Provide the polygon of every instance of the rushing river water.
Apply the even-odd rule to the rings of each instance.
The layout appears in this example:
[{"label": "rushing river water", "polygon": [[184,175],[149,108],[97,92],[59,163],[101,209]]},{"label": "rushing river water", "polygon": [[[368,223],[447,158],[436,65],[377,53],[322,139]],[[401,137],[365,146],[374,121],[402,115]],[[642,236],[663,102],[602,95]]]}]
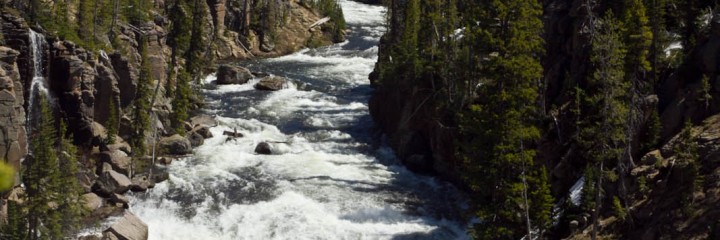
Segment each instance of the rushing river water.
[{"label": "rushing river water", "polygon": [[[196,149],[192,157],[176,161],[169,167],[170,179],[146,193],[134,194],[131,200],[131,210],[149,225],[151,240],[168,239],[467,239],[460,215],[465,202],[457,190],[448,184],[429,177],[414,174],[399,164],[392,151],[383,145],[380,137],[374,136],[373,122],[368,113],[367,101],[373,91],[367,79],[377,58],[377,44],[383,32],[384,8],[340,0],[349,26],[353,30],[346,42],[323,48],[302,51],[288,56],[241,64],[251,69],[288,77],[294,81],[290,88],[275,92],[261,92],[253,89],[254,80],[244,85],[209,86],[204,90],[208,114],[216,116],[220,125],[211,129],[214,136]],[[254,147],[261,141],[271,141],[275,151],[273,155],[256,155]],[[228,142],[221,132],[236,129],[246,136]]]}]

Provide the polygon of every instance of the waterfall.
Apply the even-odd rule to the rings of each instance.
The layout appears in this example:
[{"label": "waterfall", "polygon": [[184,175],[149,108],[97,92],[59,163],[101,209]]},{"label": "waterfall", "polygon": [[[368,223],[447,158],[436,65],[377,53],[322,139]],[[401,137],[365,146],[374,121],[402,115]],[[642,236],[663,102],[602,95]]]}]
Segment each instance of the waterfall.
[{"label": "waterfall", "polygon": [[42,93],[49,98],[49,92],[47,86],[46,78],[44,76],[43,60],[44,56],[44,46],[47,46],[47,42],[45,36],[30,29],[29,31],[30,47],[33,63],[33,74],[28,100],[27,115],[28,133],[33,125],[31,121],[35,114],[35,102],[38,95]]}]

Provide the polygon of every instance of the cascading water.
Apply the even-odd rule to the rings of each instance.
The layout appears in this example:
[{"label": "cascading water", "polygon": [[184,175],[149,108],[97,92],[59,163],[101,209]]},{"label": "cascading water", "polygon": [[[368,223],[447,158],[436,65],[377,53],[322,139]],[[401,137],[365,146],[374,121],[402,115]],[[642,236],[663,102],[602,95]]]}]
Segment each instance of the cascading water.
[{"label": "cascading water", "polygon": [[[173,162],[169,167],[170,179],[146,193],[131,195],[130,210],[149,225],[150,239],[452,239],[467,239],[461,206],[466,206],[466,199],[450,184],[410,172],[398,162],[392,151],[372,135],[372,121],[368,114],[367,102],[372,92],[367,78],[377,59],[377,44],[384,30],[383,24],[384,8],[340,0],[351,32],[346,42],[323,48],[303,51],[292,55],[245,64],[255,71],[263,71],[295,79],[290,88],[271,93],[253,90],[256,79],[245,85],[210,86],[204,91],[209,113],[217,116],[219,126],[212,128],[213,137],[196,149],[192,157]],[[260,142],[271,142],[274,155],[254,155],[254,148]],[[229,140],[222,133],[236,129],[246,137]]]},{"label": "cascading water", "polygon": [[45,36],[32,30],[29,30],[30,48],[32,54],[33,66],[33,77],[32,77],[28,99],[28,105],[27,124],[32,127],[32,119],[35,115],[35,103],[39,94],[44,94],[49,99],[49,93],[47,86],[46,79],[44,75],[43,58],[44,60],[44,48],[47,44]]}]

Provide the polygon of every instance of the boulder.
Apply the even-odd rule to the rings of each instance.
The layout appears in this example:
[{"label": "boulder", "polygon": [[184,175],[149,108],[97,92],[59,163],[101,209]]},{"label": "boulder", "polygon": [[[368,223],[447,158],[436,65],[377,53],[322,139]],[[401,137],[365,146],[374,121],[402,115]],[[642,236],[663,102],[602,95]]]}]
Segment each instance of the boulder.
[{"label": "boulder", "polygon": [[164,138],[160,141],[159,146],[165,153],[173,155],[184,155],[192,153],[192,146],[190,141],[186,138],[180,135],[176,134],[172,136]]},{"label": "boulder", "polygon": [[226,84],[243,84],[247,82],[254,77],[251,72],[251,71],[245,68],[234,66],[226,65],[222,65],[218,67],[217,78],[217,84],[225,85]]},{"label": "boulder", "polygon": [[254,86],[255,89],[265,91],[277,91],[286,88],[286,85],[287,81],[285,78],[277,76],[269,76],[262,79],[256,84]]},{"label": "boulder", "polygon": [[134,192],[145,192],[148,188],[152,188],[153,186],[152,182],[150,180],[147,176],[143,175],[137,175],[133,177],[131,181],[130,190]]},{"label": "boulder", "polygon": [[131,163],[131,159],[125,152],[118,150],[113,151],[104,151],[99,154],[99,159],[101,163],[109,163],[112,167],[112,169],[120,173],[127,175],[129,171]]},{"label": "boulder", "polygon": [[140,219],[131,213],[126,211],[122,218],[110,226],[108,229],[103,232],[103,238],[113,239],[132,240],[148,240],[148,225],[146,224]]},{"label": "boulder", "polygon": [[655,150],[648,153],[644,156],[641,159],[642,164],[649,165],[653,165],[657,163],[658,161],[663,160],[663,157],[660,151],[661,150]]},{"label": "boulder", "polygon": [[210,130],[209,127],[205,126],[197,126],[191,131],[198,134],[204,138],[206,139],[214,137]]},{"label": "boulder", "polygon": [[103,201],[103,199],[96,194],[94,193],[88,193],[81,196],[84,201],[84,204],[85,208],[91,211],[93,211],[102,207]]},{"label": "boulder", "polygon": [[264,155],[268,155],[272,154],[272,147],[269,143],[265,142],[262,142],[258,144],[255,149],[255,153]]},{"label": "boulder", "polygon": [[212,117],[207,115],[198,115],[191,118],[190,121],[193,127],[194,126],[199,126],[214,127],[218,125],[217,121]]},{"label": "boulder", "polygon": [[95,183],[92,188],[93,192],[103,196],[109,196],[114,193],[118,193],[123,194],[129,190],[132,183],[128,177],[113,170],[107,170],[101,175]]},{"label": "boulder", "polygon": [[192,131],[194,132],[189,132],[187,138],[190,142],[192,147],[197,147],[203,144],[205,138],[201,135],[199,133]]},{"label": "boulder", "polygon": [[129,198],[126,197],[126,196],[119,194],[115,193],[110,196],[109,201],[114,204],[116,204],[119,206],[121,206],[126,209],[129,207]]}]

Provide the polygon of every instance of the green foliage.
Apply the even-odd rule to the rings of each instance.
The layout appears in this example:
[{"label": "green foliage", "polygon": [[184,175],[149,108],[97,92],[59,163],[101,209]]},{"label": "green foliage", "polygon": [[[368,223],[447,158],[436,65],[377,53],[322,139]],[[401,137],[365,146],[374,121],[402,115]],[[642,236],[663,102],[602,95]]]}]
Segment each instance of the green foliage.
[{"label": "green foliage", "polygon": [[337,0],[320,0],[315,3],[316,7],[319,11],[322,16],[330,17],[333,23],[332,29],[334,41],[339,42],[344,35],[344,31],[346,27],[346,24],[341,6],[337,2]]},{"label": "green foliage", "polygon": [[711,89],[712,87],[710,83],[710,79],[707,75],[703,75],[702,79],[701,80],[701,95],[699,100],[703,102],[706,109],[710,106],[710,102],[712,99]]},{"label": "green foliage", "polygon": [[46,96],[40,95],[39,102],[41,115],[38,121],[39,125],[32,131],[33,135],[30,146],[31,158],[25,161],[26,167],[23,181],[26,187],[27,197],[25,204],[27,208],[27,215],[30,239],[35,239],[40,235],[49,239],[58,239],[62,237],[62,228],[60,224],[62,217],[59,212],[49,208],[51,203],[56,204],[60,201],[60,197],[57,193],[61,189],[61,185],[58,160],[55,147],[56,131],[55,124],[51,110],[47,104]]},{"label": "green foliage", "polygon": [[150,20],[150,16],[149,13],[151,8],[154,1],[140,0],[120,0],[123,1],[122,7],[124,16],[129,23],[134,25],[138,25],[146,22]]},{"label": "green foliage", "polygon": [[660,136],[662,129],[662,127],[657,109],[653,109],[649,117],[645,131],[645,133],[641,139],[643,139],[641,148],[641,152],[646,153],[660,146]]},{"label": "green foliage", "polygon": [[[534,164],[535,151],[530,147],[540,136],[540,132],[533,122],[532,118],[537,112],[535,103],[538,96],[535,81],[543,76],[539,58],[544,53],[541,35],[542,23],[540,19],[542,8],[537,1],[512,0],[510,1],[494,1],[476,7],[478,14],[470,15],[476,18],[468,20],[482,25],[468,34],[481,48],[475,50],[473,54],[477,54],[477,59],[484,59],[480,64],[476,62],[479,75],[484,77],[477,93],[484,97],[461,115],[460,131],[470,139],[461,149],[465,169],[464,176],[475,196],[474,206],[476,214],[483,221],[472,228],[473,236],[480,239],[521,238],[526,232],[526,219],[520,215],[530,206],[538,206],[528,218],[540,228],[547,226],[552,202],[547,185],[547,177],[543,170],[534,171],[530,169],[544,169]],[[414,26],[411,19],[415,14],[409,10],[405,18],[406,24],[405,31],[419,31],[420,27]],[[526,187],[530,189],[527,198],[523,199],[523,191]],[[414,45],[415,39],[410,39],[404,46]],[[504,19],[503,24],[496,24],[497,19]],[[522,183],[522,178],[527,178],[527,187]],[[523,204],[527,199],[529,206]],[[412,6],[414,1],[407,3]]]},{"label": "green foliage", "polygon": [[615,214],[621,221],[625,221],[625,220],[627,216],[627,212],[623,206],[622,205],[620,200],[616,195],[613,199],[613,209],[615,213]]},{"label": "green foliage", "polygon": [[24,240],[28,239],[27,234],[27,219],[24,219],[27,215],[22,206],[12,199],[7,202],[7,224],[0,227],[0,236],[2,239],[13,240]]},{"label": "green foliage", "polygon": [[85,192],[78,181],[77,174],[79,172],[77,156],[78,156],[78,151],[76,146],[72,144],[72,135],[65,137],[63,136],[67,129],[66,121],[61,121],[60,134],[58,135],[59,141],[59,166],[63,171],[60,172],[60,178],[59,180],[61,188],[57,191],[63,196],[59,199],[57,211],[62,216],[60,223],[64,232],[71,232],[77,230],[80,226],[80,221],[85,212],[84,203],[84,199],[80,196]]},{"label": "green foliage", "polygon": [[106,131],[108,139],[106,140],[107,144],[114,144],[116,140],[116,137],[118,133],[119,125],[119,109],[116,105],[115,98],[111,98],[109,102],[109,114],[108,118],[105,123]]},{"label": "green foliage", "polygon": [[591,62],[593,64],[594,70],[584,89],[585,96],[582,100],[584,115],[580,123],[581,132],[577,139],[582,147],[586,157],[593,163],[604,161],[614,163],[620,160],[624,151],[626,137],[625,133],[628,116],[628,100],[627,95],[629,87],[628,82],[624,81],[623,61],[624,57],[624,48],[620,36],[617,21],[610,12],[603,20],[598,34],[595,35],[592,41]]},{"label": "green foliage", "polygon": [[698,144],[696,138],[693,133],[693,127],[691,122],[687,121],[674,146],[673,150],[678,161],[678,170],[677,174],[681,174],[681,181],[680,185],[684,186],[682,191],[681,202],[684,206],[690,206],[694,200],[694,193],[697,191],[701,191],[704,180],[700,172],[700,159],[698,151]]},{"label": "green foliage", "polygon": [[14,185],[14,181],[15,171],[13,167],[9,165],[4,162],[0,161],[0,193],[9,189]]},{"label": "green foliage", "polygon": [[181,134],[185,134],[185,127],[184,123],[189,117],[188,112],[190,108],[190,98],[192,91],[190,85],[191,78],[189,74],[185,71],[181,71],[178,75],[177,82],[177,88],[175,96],[173,100],[173,115],[172,122],[175,129],[177,133]]},{"label": "green foliage", "polygon": [[140,72],[136,92],[134,103],[133,116],[132,134],[130,142],[135,157],[141,157],[146,153],[145,138],[150,128],[150,113],[151,109],[150,102],[152,96],[151,87],[152,79],[150,62],[147,55],[147,40],[144,36],[141,41],[140,54],[141,52],[141,60]]}]

